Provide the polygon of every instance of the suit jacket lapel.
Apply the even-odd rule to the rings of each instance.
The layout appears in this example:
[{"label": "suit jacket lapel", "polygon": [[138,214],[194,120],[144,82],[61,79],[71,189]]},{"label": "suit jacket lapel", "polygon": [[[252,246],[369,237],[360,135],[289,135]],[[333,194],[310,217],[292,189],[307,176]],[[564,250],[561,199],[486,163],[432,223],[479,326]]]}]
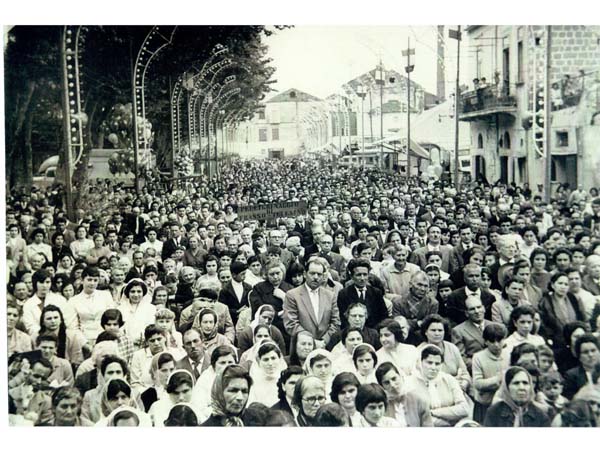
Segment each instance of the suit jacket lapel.
[{"label": "suit jacket lapel", "polygon": [[305,305],[305,308],[308,310],[311,320],[316,324],[320,323],[319,322],[315,315],[315,313],[310,297],[308,289],[305,284],[303,287],[301,297]]}]

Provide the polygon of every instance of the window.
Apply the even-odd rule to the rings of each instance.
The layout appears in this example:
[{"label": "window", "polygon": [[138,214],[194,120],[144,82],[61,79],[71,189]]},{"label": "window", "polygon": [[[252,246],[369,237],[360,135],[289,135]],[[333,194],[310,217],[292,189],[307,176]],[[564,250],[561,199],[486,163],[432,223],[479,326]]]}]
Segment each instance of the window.
[{"label": "window", "polygon": [[477,143],[477,148],[479,149],[483,149],[483,137],[481,133],[478,134]]},{"label": "window", "polygon": [[260,129],[259,130],[259,141],[262,142],[267,142],[267,130],[266,128],[262,128]]},{"label": "window", "polygon": [[557,146],[560,147],[568,147],[569,145],[568,132],[557,132]]},{"label": "window", "polygon": [[264,120],[265,118],[265,110],[260,110],[258,113],[258,117],[260,120]]},{"label": "window", "polygon": [[274,141],[278,141],[279,139],[279,129],[274,127],[273,129],[272,127],[272,140]]},{"label": "window", "polygon": [[517,75],[518,77],[517,82],[522,84],[525,80],[524,79],[524,73],[523,52],[523,42],[519,40],[517,50]]}]

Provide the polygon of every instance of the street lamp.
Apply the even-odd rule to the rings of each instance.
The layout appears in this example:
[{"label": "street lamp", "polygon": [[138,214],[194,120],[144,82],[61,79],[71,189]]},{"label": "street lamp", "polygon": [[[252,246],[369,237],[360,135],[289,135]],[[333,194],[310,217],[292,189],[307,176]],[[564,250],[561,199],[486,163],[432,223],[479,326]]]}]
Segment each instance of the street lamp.
[{"label": "street lamp", "polygon": [[380,165],[383,170],[384,166],[383,138],[383,87],[385,83],[385,71],[381,61],[375,72],[375,80],[380,89],[380,107],[381,111],[380,122],[380,137],[381,141],[380,146]]},{"label": "street lamp", "polygon": [[[357,95],[361,100],[361,120],[362,150],[364,153],[365,145],[364,122],[364,100],[366,96],[367,92],[364,86],[365,85],[359,84],[356,89],[356,93]],[[363,158],[363,162],[364,164],[364,160]]]}]

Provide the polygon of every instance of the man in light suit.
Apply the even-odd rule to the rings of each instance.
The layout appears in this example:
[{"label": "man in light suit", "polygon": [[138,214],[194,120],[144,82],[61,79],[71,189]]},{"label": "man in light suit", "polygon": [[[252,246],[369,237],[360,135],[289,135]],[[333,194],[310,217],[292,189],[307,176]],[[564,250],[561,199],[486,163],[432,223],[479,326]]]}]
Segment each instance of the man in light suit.
[{"label": "man in light suit", "polygon": [[416,249],[409,258],[409,262],[418,265],[423,271],[427,265],[426,254],[431,251],[439,251],[442,255],[442,263],[441,270],[445,272],[449,273],[450,258],[452,247],[441,243],[441,228],[436,225],[430,225],[427,231],[428,241],[426,246]]},{"label": "man in light suit", "polygon": [[190,372],[194,378],[195,383],[200,376],[210,365],[210,358],[206,356],[201,337],[197,330],[193,329],[188,329],[183,336],[183,345],[187,355],[176,363],[176,368],[186,370]]},{"label": "man in light suit", "polygon": [[317,348],[324,348],[334,333],[340,329],[340,319],[338,307],[333,292],[322,288],[325,278],[326,265],[322,258],[316,256],[308,262],[305,274],[306,283],[299,287],[286,292],[283,308],[283,319],[285,328],[290,337],[303,330],[309,331],[315,339]]},{"label": "man in light suit", "polygon": [[459,349],[463,359],[470,371],[472,358],[475,353],[485,348],[485,343],[483,337],[483,331],[486,326],[494,322],[489,321],[484,319],[485,309],[480,298],[475,296],[471,296],[466,299],[465,303],[467,320],[454,328],[452,331],[452,341]]}]

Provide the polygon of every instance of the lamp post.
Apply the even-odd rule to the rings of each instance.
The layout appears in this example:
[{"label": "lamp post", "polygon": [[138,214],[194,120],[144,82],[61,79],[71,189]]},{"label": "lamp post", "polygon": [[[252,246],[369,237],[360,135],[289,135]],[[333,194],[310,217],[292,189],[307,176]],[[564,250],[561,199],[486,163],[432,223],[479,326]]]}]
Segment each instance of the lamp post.
[{"label": "lamp post", "polygon": [[459,25],[457,30],[449,30],[449,37],[457,40],[457,65],[455,99],[455,140],[454,171],[454,181],[457,192],[460,192],[459,173],[459,121],[459,105],[460,91],[459,86],[460,64],[460,52],[461,30],[461,26]]},{"label": "lamp post", "polygon": [[376,84],[379,85],[380,91],[380,140],[381,138],[380,147],[380,166],[382,170],[384,167],[384,162],[383,139],[383,87],[385,83],[385,71],[381,60],[379,65],[376,70],[375,75]]},{"label": "lamp post", "polygon": [[407,74],[408,79],[407,86],[407,170],[406,175],[408,180],[410,179],[411,171],[411,155],[410,142],[411,144],[410,133],[411,101],[411,84],[410,75],[414,69],[414,65],[411,65],[410,60],[410,56],[415,54],[415,50],[410,48],[410,36],[408,39],[408,45],[406,50],[402,52],[402,55],[407,57],[407,64],[405,70]]},{"label": "lamp post", "polygon": [[364,153],[365,144],[364,121],[364,100],[366,96],[366,91],[365,87],[361,84],[357,86],[356,91],[357,96],[361,99],[361,134],[362,146],[362,150]]}]

